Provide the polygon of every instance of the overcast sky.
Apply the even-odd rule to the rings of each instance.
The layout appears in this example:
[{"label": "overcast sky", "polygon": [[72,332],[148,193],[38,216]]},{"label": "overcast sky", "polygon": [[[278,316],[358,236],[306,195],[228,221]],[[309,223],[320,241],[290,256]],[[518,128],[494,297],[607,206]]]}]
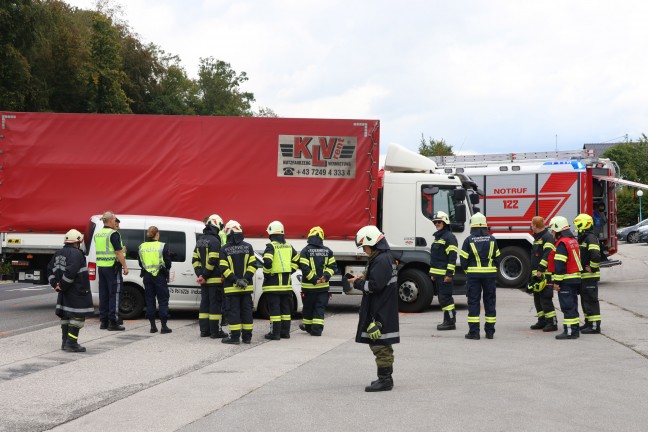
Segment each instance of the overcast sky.
[{"label": "overcast sky", "polygon": [[[648,134],[648,1],[556,0],[530,1],[508,0],[419,1],[365,0],[121,0],[123,18],[145,43],[152,42],[171,54],[177,54],[190,77],[196,77],[199,58],[211,56],[229,63],[236,72],[246,71],[249,79],[241,89],[255,93],[255,108],[269,107],[282,117],[309,117],[377,119],[381,121],[381,154],[392,141],[417,151],[421,136],[445,140],[456,152],[475,153],[566,150],[582,148],[583,143],[611,142]],[[93,10],[94,0],[66,0],[70,5]]]}]

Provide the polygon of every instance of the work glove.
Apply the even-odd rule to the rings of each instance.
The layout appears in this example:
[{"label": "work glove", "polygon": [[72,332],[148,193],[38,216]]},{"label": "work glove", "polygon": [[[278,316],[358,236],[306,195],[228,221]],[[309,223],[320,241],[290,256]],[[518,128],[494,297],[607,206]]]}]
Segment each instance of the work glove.
[{"label": "work glove", "polygon": [[247,280],[243,279],[238,279],[236,282],[236,286],[243,289],[247,287],[248,285],[248,284]]},{"label": "work glove", "polygon": [[380,322],[374,321],[372,321],[367,328],[367,333],[369,334],[369,338],[372,340],[378,340],[381,336],[382,335],[381,330],[382,326]]}]

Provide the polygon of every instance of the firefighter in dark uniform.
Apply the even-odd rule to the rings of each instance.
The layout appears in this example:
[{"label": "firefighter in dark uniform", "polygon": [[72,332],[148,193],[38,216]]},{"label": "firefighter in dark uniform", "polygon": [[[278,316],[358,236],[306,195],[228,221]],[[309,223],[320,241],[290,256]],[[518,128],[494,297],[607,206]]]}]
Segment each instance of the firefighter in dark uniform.
[{"label": "firefighter in dark uniform", "polygon": [[536,216],[532,218],[531,225],[534,237],[534,241],[531,253],[531,275],[528,287],[532,292],[537,315],[537,322],[529,327],[533,330],[541,330],[545,332],[557,331],[557,321],[555,308],[553,302],[553,290],[551,286],[551,275],[547,270],[548,258],[550,253],[556,249],[553,243],[553,236],[547,227],[545,227],[544,220],[541,216]]},{"label": "firefighter in dark uniform", "polygon": [[231,220],[225,225],[224,231],[228,240],[221,250],[220,259],[220,268],[224,278],[224,294],[229,303],[228,317],[230,336],[221,340],[227,344],[239,344],[242,336],[243,343],[250,344],[253,330],[253,307],[252,294],[254,286],[253,279],[257,268],[256,259],[253,248],[249,243],[245,242],[242,227],[237,221]]},{"label": "firefighter in dark uniform", "polygon": [[600,271],[601,253],[599,243],[597,238],[593,231],[593,219],[590,215],[584,214],[580,214],[574,219],[574,224],[578,232],[578,241],[580,246],[581,262],[582,266],[580,294],[585,323],[580,329],[580,334],[600,334],[601,326],[600,305],[598,297],[598,282],[600,279]]},{"label": "firefighter in dark uniform", "polygon": [[469,332],[465,335],[466,339],[480,340],[480,302],[483,293],[483,299],[485,314],[485,323],[484,328],[487,339],[493,339],[495,331],[496,315],[496,278],[500,252],[495,238],[488,233],[486,217],[480,213],[476,213],[470,218],[471,228],[471,234],[465,239],[460,252],[460,262],[467,275],[468,318]]},{"label": "firefighter in dark uniform", "polygon": [[271,325],[271,330],[264,338],[271,340],[278,340],[282,338],[290,338],[290,331],[292,308],[292,289],[291,274],[298,270],[299,260],[299,255],[291,245],[285,241],[283,224],[278,221],[274,221],[269,224],[267,231],[271,242],[266,245],[263,256],[263,272],[264,276],[263,291],[269,308]]},{"label": "firefighter in dark uniform", "polygon": [[161,333],[165,334],[173,332],[167,325],[167,321],[169,316],[168,309],[169,298],[168,279],[169,273],[172,263],[168,245],[159,241],[160,233],[157,227],[152,226],[148,228],[146,235],[146,241],[139,246],[138,258],[145,289],[146,313],[146,317],[150,322],[150,333],[156,333],[158,330],[155,322],[156,304],[156,297],[159,305],[159,315],[161,323]]},{"label": "firefighter in dark uniform", "polygon": [[555,241],[555,251],[549,254],[548,269],[552,274],[553,289],[558,292],[560,307],[564,315],[563,322],[563,333],[556,336],[556,339],[577,339],[579,335],[579,320],[577,294],[581,284],[581,275],[582,267],[581,263],[579,245],[570,229],[568,220],[561,216],[556,216],[550,222],[550,228],[553,233]]},{"label": "firefighter in dark uniform", "polygon": [[193,255],[192,263],[197,277],[197,281],[201,288],[201,300],[199,308],[199,325],[201,337],[223,338],[228,335],[220,328],[220,322],[222,318],[223,296],[223,279],[220,269],[220,253],[222,245],[222,237],[220,233],[223,228],[223,221],[219,215],[214,214],[208,217],[202,236],[197,240]]},{"label": "firefighter in dark uniform", "polygon": [[362,248],[364,253],[368,255],[368,261],[363,274],[348,280],[354,288],[363,292],[355,341],[359,343],[368,344],[375,357],[378,378],[365,388],[366,392],[390,391],[394,385],[392,377],[394,358],[392,344],[400,343],[398,305],[397,271],[395,262],[386,239],[377,227],[371,225],[361,228],[356,235],[356,245]]},{"label": "firefighter in dark uniform", "polygon": [[65,246],[54,254],[48,265],[47,271],[49,284],[58,292],[56,308],[56,315],[60,317],[62,333],[62,344],[61,349],[72,352],[85,352],[86,348],[78,343],[80,329],[84,326],[85,318],[94,315],[94,310],[85,255],[79,248],[84,236],[77,229],[72,229],[65,234]]},{"label": "firefighter in dark uniform", "polygon": [[119,323],[119,308],[123,282],[121,274],[127,275],[129,271],[126,264],[123,252],[124,247],[119,232],[115,230],[116,216],[110,211],[106,211],[101,217],[105,226],[94,235],[99,281],[99,308],[101,325],[99,329],[106,329],[112,331],[122,331],[126,329]]},{"label": "firefighter in dark uniform", "polygon": [[458,248],[457,239],[450,229],[450,221],[448,216],[445,212],[437,211],[432,218],[437,230],[434,234],[434,240],[430,251],[431,255],[430,260],[430,276],[438,292],[438,299],[444,314],[443,322],[436,326],[438,330],[456,330],[456,312],[454,300],[452,295],[453,289],[453,279],[455,271]]},{"label": "firefighter in dark uniform", "polygon": [[302,324],[298,327],[314,336],[321,336],[324,326],[324,316],[329,297],[329,281],[331,277],[337,270],[337,265],[332,250],[324,245],[324,230],[318,226],[313,228],[308,232],[307,245],[300,253],[300,268],[302,272],[302,287],[303,301]]}]

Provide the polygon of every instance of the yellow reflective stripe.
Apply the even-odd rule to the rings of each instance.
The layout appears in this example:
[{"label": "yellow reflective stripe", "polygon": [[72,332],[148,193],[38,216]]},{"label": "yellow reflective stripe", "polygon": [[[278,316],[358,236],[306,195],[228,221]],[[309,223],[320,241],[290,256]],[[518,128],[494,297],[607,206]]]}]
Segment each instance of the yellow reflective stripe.
[{"label": "yellow reflective stripe", "polygon": [[310,319],[303,318],[302,321],[303,324],[308,325],[312,324],[312,320]]},{"label": "yellow reflective stripe", "polygon": [[496,317],[490,316],[485,316],[485,322],[488,323],[496,323]]},{"label": "yellow reflective stripe", "polygon": [[540,319],[541,318],[545,316],[544,311],[539,311],[538,313],[537,311],[537,315]]},{"label": "yellow reflective stripe", "polygon": [[563,324],[566,325],[575,325],[579,324],[579,318],[564,318],[563,320]]},{"label": "yellow reflective stripe", "polygon": [[253,330],[254,325],[252,324],[244,324],[246,323],[242,324],[242,328],[244,331],[249,330]]},{"label": "yellow reflective stripe", "polygon": [[598,244],[590,244],[588,248],[588,250],[596,250],[600,251],[600,248]]},{"label": "yellow reflective stripe", "polygon": [[265,292],[286,291],[291,291],[293,286],[289,285],[270,285],[268,286],[263,286],[262,289]]},{"label": "yellow reflective stripe", "polygon": [[468,267],[468,268],[465,273],[495,273],[497,272],[497,268],[495,267]]},{"label": "yellow reflective stripe", "polygon": [[470,323],[479,323],[480,321],[480,317],[478,316],[468,316],[467,318],[467,322]]},{"label": "yellow reflective stripe", "polygon": [[546,318],[551,318],[556,316],[556,311],[554,310],[555,311],[547,312],[545,315]]},{"label": "yellow reflective stripe", "polygon": [[454,310],[455,308],[455,304],[453,304],[443,307],[442,308],[443,311],[447,311]]},{"label": "yellow reflective stripe", "polygon": [[272,315],[269,318],[271,323],[272,322],[279,322],[281,321],[281,317],[280,315],[276,316]]},{"label": "yellow reflective stripe", "polygon": [[460,251],[460,256],[465,259],[467,259],[469,257],[469,253],[463,250]]},{"label": "yellow reflective stripe", "polygon": [[454,273],[455,269],[456,269],[456,265],[454,264],[448,264],[447,269],[450,270]]},{"label": "yellow reflective stripe", "polygon": [[448,254],[453,251],[456,252],[458,252],[458,250],[457,246],[453,245],[449,245],[445,250],[446,254]]},{"label": "yellow reflective stripe", "polygon": [[589,315],[591,316],[587,316],[587,321],[593,322],[596,321],[601,321],[601,316],[599,315]]},{"label": "yellow reflective stripe", "polygon": [[287,320],[291,320],[291,315],[281,315],[281,320],[285,321]]},{"label": "yellow reflective stripe", "polygon": [[476,246],[474,243],[470,243],[471,248],[476,261],[476,265],[477,267],[481,267],[481,260],[478,253]]},{"label": "yellow reflective stripe", "polygon": [[314,318],[313,317],[312,324],[317,325],[324,325],[324,319]]},{"label": "yellow reflective stripe", "polygon": [[430,273],[434,275],[438,275],[442,276],[446,274],[446,269],[431,267],[430,268],[429,273]]},{"label": "yellow reflective stripe", "polygon": [[440,240],[436,240],[432,243],[435,244],[446,244],[446,241],[442,239],[438,239]]},{"label": "yellow reflective stripe", "polygon": [[547,242],[543,245],[543,249],[548,249],[555,250],[555,245],[551,243]]},{"label": "yellow reflective stripe", "polygon": [[229,330],[232,331],[240,331],[242,327],[242,325],[240,324],[229,324]]},{"label": "yellow reflective stripe", "polygon": [[222,314],[209,314],[209,320],[221,320],[222,318]]},{"label": "yellow reflective stripe", "polygon": [[563,262],[566,262],[567,260],[567,256],[562,254],[555,254],[554,259],[555,260]]},{"label": "yellow reflective stripe", "polygon": [[209,314],[207,313],[199,313],[199,319],[207,319],[209,318]]},{"label": "yellow reflective stripe", "polygon": [[211,277],[213,278],[208,278],[206,281],[207,284],[216,284],[224,282],[222,277]]}]

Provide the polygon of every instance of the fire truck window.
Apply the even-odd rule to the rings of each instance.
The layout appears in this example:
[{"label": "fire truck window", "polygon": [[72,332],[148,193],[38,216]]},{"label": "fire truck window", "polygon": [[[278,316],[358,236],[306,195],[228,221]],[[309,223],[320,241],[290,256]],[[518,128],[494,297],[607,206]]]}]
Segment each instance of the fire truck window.
[{"label": "fire truck window", "polygon": [[433,195],[426,194],[422,191],[425,186],[421,189],[421,207],[423,215],[428,219],[431,220],[436,211],[442,211],[448,214],[451,222],[455,222],[455,210],[451,193],[453,189],[439,189],[439,192]]}]

